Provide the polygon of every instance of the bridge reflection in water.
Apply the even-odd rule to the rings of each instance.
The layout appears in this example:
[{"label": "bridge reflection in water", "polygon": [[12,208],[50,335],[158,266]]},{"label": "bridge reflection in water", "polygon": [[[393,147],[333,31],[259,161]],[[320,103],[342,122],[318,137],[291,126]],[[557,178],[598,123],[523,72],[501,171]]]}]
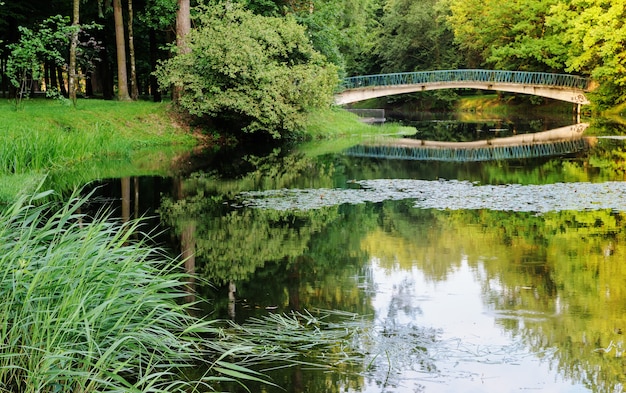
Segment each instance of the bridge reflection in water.
[{"label": "bridge reflection in water", "polygon": [[344,153],[349,156],[391,159],[437,161],[448,161],[465,162],[516,159],[547,157],[575,153],[588,149],[593,144],[593,138],[583,137],[583,133],[589,125],[585,122],[574,125],[541,132],[494,139],[468,142],[447,142],[420,140],[406,138],[377,140],[348,148]]}]

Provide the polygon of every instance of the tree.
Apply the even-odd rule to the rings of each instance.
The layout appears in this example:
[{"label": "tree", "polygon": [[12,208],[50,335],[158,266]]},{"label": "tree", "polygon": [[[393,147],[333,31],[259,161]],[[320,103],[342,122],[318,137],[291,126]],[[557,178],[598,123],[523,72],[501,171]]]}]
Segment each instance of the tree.
[{"label": "tree", "polygon": [[65,57],[62,52],[67,48],[68,40],[74,27],[68,26],[69,19],[57,15],[46,20],[34,29],[23,27],[18,28],[21,34],[19,41],[8,46],[9,56],[6,65],[6,73],[12,85],[17,90],[15,96],[17,108],[22,101],[34,87],[33,82],[41,78],[41,65],[47,61],[57,65],[65,63]]},{"label": "tree", "polygon": [[409,0],[387,0],[384,6],[384,14],[375,52],[380,64],[381,72],[401,72],[423,70],[446,69],[455,69],[460,61],[457,48],[453,43],[454,36],[447,22],[447,14],[448,10],[440,5],[441,0],[430,0],[417,2]]},{"label": "tree", "polygon": [[158,102],[161,101],[161,93],[156,76],[154,75],[159,57],[159,32],[168,30],[174,25],[179,8],[176,0],[149,0],[143,10],[138,15],[138,19],[149,29],[150,53],[149,57],[150,71],[150,88],[154,101]]},{"label": "tree", "polygon": [[73,0],[73,6],[72,27],[70,43],[69,65],[68,74],[68,88],[69,98],[75,106],[77,99],[77,79],[76,70],[77,66],[76,53],[78,44],[79,24],[79,18],[80,0]]},{"label": "tree", "polygon": [[451,0],[450,6],[451,14],[448,20],[454,31],[455,39],[465,53],[470,67],[484,66],[502,69],[537,71],[562,71],[565,50],[551,27],[546,24],[546,19],[552,7],[562,0],[531,0],[527,1],[509,0]]},{"label": "tree", "polygon": [[129,47],[130,65],[130,69],[131,73],[130,78],[131,91],[130,93],[131,99],[136,100],[139,95],[138,88],[137,75],[135,54],[134,37],[134,30],[133,25],[134,17],[133,2],[132,0],[128,0],[128,41]]},{"label": "tree", "polygon": [[[186,42],[187,36],[191,30],[190,0],[178,0],[178,7],[176,15],[176,41],[178,53],[184,55],[189,53],[190,49]],[[183,92],[180,86],[174,85],[172,95],[175,102],[179,101],[180,97]]]},{"label": "tree", "polygon": [[626,0],[607,1],[593,0],[563,0],[553,7],[547,20],[548,25],[557,31],[562,44],[567,48],[566,59],[566,71],[583,73],[590,76],[600,83],[601,87],[600,92],[595,97],[603,105],[607,106],[626,101],[626,94],[624,90],[626,83],[626,26],[623,22],[626,18]]},{"label": "tree", "polygon": [[263,131],[275,137],[287,136],[304,128],[306,114],[312,109],[331,105],[332,93],[338,82],[337,70],[312,48],[302,26],[298,25],[293,18],[278,18],[255,15],[234,4],[226,6],[202,7],[198,15],[198,27],[188,34],[186,43],[189,47],[189,53],[180,53],[162,64],[157,72],[161,86],[166,87],[172,85],[181,89],[183,93],[178,100],[179,106],[193,116],[210,118],[230,128],[237,127],[248,133]]},{"label": "tree", "polygon": [[128,83],[126,57],[126,45],[124,27],[122,9],[121,0],[113,0],[115,28],[116,50],[118,85],[118,99],[124,101],[130,100],[130,96],[128,90]]}]

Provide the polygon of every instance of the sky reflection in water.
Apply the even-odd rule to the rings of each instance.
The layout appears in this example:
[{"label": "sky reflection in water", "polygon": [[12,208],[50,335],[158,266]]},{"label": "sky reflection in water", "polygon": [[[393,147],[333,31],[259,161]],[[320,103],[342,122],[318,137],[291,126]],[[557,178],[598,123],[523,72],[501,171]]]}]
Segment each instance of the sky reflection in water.
[{"label": "sky reflection in water", "polygon": [[[540,351],[530,349],[519,334],[503,328],[502,320],[513,319],[519,324],[517,332],[522,331],[526,322],[553,317],[540,309],[534,316],[532,306],[526,310],[507,309],[493,303],[485,293],[487,287],[499,297],[506,292],[493,277],[489,278],[483,266],[488,260],[470,264],[465,260],[455,261],[443,280],[430,279],[414,264],[382,264],[375,250],[369,250],[370,266],[375,294],[371,300],[375,313],[375,329],[381,331],[399,327],[399,335],[406,334],[407,328],[434,329],[437,338],[428,347],[428,359],[410,356],[411,348],[395,347],[372,360],[374,366],[365,376],[363,392],[397,392],[494,393],[528,391],[555,392],[588,392],[593,391],[570,380],[557,371],[556,348],[548,346]],[[414,208],[447,210],[480,209],[500,211],[545,213],[550,212],[598,210],[626,211],[626,182],[584,183],[560,183],[541,185],[480,185],[466,181],[444,180],[437,181],[381,179],[357,181],[358,189],[293,189],[241,193],[239,203],[248,207],[279,210],[308,210],[343,204],[372,203],[397,200],[414,200]],[[409,333],[404,340],[410,343],[412,339]],[[520,290],[533,290],[522,286]],[[382,333],[378,339],[385,341]]]},{"label": "sky reflection in water", "polygon": [[[547,351],[541,354],[531,352],[520,340],[505,332],[496,323],[496,316],[490,309],[492,305],[484,304],[481,287],[477,280],[481,269],[472,269],[465,261],[444,280],[435,282],[427,279],[419,269],[406,270],[397,266],[390,269],[382,267],[375,257],[370,261],[377,290],[372,302],[376,313],[376,323],[381,324],[389,323],[386,317],[391,313],[395,313],[395,324],[413,324],[440,329],[439,341],[430,351],[436,370],[429,372],[418,370],[412,365],[405,369],[395,369],[396,375],[390,378],[390,385],[383,389],[371,380],[365,392],[411,392],[456,393],[465,392],[498,393],[529,391],[552,392],[589,392],[590,390],[566,380],[548,366],[549,362],[541,357],[550,358],[554,351]],[[404,291],[403,301],[408,302],[402,310],[419,310],[419,312],[392,311],[394,299]],[[385,368],[386,359],[379,362],[381,368]]]}]

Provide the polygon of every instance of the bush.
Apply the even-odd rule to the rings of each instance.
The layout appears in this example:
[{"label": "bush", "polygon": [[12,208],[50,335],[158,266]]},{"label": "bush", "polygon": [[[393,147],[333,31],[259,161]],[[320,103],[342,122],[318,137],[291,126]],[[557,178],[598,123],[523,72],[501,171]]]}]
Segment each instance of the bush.
[{"label": "bush", "polygon": [[265,131],[277,139],[304,130],[307,113],[314,109],[330,106],[338,79],[336,67],[327,62],[323,56],[314,50],[307,37],[304,28],[296,23],[292,17],[282,18],[258,16],[230,2],[227,6],[203,6],[198,13],[197,27],[188,36],[189,53],[179,54],[163,63],[156,72],[162,87],[176,86],[183,90],[178,102],[181,108],[193,116],[208,117],[248,133]]}]

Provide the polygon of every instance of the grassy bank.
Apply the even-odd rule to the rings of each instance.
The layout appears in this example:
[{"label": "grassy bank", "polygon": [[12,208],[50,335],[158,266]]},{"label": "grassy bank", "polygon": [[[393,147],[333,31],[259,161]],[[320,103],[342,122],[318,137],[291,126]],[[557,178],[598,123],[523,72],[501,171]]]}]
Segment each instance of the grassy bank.
[{"label": "grassy bank", "polygon": [[533,105],[526,99],[520,99],[512,95],[507,95],[502,97],[496,94],[463,96],[455,103],[454,110],[461,113],[469,113],[492,114],[505,116],[517,113],[534,113],[543,114],[566,113],[572,113],[574,108],[573,104],[561,101],[553,100],[546,100],[546,102],[538,105]]},{"label": "grassy bank", "polygon": [[[152,175],[169,175],[178,158],[190,152],[200,141],[187,126],[178,122],[172,114],[167,103],[106,101],[100,100],[79,100],[77,108],[64,105],[57,101],[41,99],[27,100],[22,109],[16,111],[12,101],[0,101],[0,202],[8,203],[21,193],[32,193],[46,177],[44,188],[70,190],[97,179],[112,177]],[[309,117],[309,125],[301,137],[313,141],[307,148],[319,152],[337,151],[354,143],[358,139],[375,135],[405,133],[413,131],[395,124],[375,126],[362,123],[357,116],[336,107],[328,110],[312,113]]]},{"label": "grassy bank", "polygon": [[[0,169],[1,194],[11,201],[0,209],[0,312],[0,392],[122,391],[127,392],[181,392],[217,390],[222,381],[260,381],[261,375],[243,367],[256,362],[278,361],[298,365],[302,356],[312,356],[305,364],[316,363],[326,367],[344,361],[346,356],[334,357],[334,345],[345,347],[352,333],[343,328],[331,332],[330,328],[314,329],[300,316],[279,320],[293,325],[292,333],[276,334],[276,319],[259,326],[252,337],[245,337],[246,330],[232,324],[227,326],[194,317],[184,289],[191,276],[183,273],[182,262],[155,248],[151,241],[134,235],[143,231],[140,221],[120,224],[103,215],[89,216],[88,198],[74,197],[57,204],[49,191],[30,198],[30,189],[35,189],[45,175],[60,183],[59,177],[76,177],[85,182],[108,174],[112,177],[140,175],[126,172],[131,166],[143,173],[170,166],[174,151],[193,148],[198,142],[187,129],[172,122],[165,104],[80,101],[77,110],[49,101],[30,101],[22,111],[15,112],[10,104],[0,105],[1,126]],[[311,348],[320,347],[322,357],[313,357]],[[355,127],[362,128],[353,118],[345,123],[344,130],[351,121]]]},{"label": "grassy bank", "polygon": [[416,132],[415,128],[403,126],[397,123],[386,123],[374,125],[364,123],[359,120],[358,116],[354,114],[339,108],[333,108],[328,110],[314,113],[309,116],[309,125],[306,131],[311,140],[307,142],[298,145],[298,150],[312,156],[323,154],[336,153],[361,142],[365,139],[374,138],[379,136],[402,135],[410,135]]},{"label": "grassy bank", "polygon": [[46,174],[84,166],[93,167],[93,163],[103,159],[130,162],[143,160],[145,170],[149,172],[160,171],[169,164],[161,159],[146,159],[156,149],[190,150],[197,142],[188,129],[172,120],[167,111],[167,104],[157,104],[149,102],[124,102],[93,100],[80,100],[77,108],[63,105],[57,101],[40,99],[27,101],[22,109],[17,111],[11,101],[0,102],[0,185],[0,201],[12,200],[20,192],[31,192]]},{"label": "grassy bank", "polygon": [[313,140],[317,140],[341,138],[352,137],[366,137],[374,135],[408,133],[416,131],[410,127],[404,127],[395,123],[385,123],[378,125],[367,124],[359,120],[358,116],[340,108],[335,107],[330,109],[316,112],[309,115],[308,122],[308,126],[306,130],[306,135]]}]

